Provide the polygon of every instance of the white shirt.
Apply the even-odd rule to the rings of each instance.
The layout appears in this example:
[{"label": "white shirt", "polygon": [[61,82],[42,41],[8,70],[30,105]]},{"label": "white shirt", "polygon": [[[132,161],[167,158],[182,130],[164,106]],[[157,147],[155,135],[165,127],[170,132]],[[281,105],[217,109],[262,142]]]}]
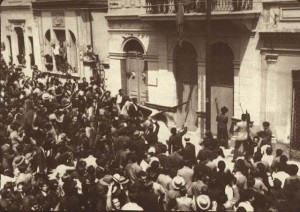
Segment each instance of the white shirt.
[{"label": "white shirt", "polygon": [[96,159],[93,155],[89,155],[87,158],[81,159],[81,160],[86,162],[87,164],[86,168],[87,167],[92,166],[96,168],[97,166]]},{"label": "white shirt", "polygon": [[121,104],[123,100],[123,96],[122,96],[118,94],[117,97],[116,103],[119,104]]},{"label": "white shirt", "polygon": [[143,211],[143,208],[141,207],[137,204],[132,202],[128,202],[128,203],[124,205],[121,209],[122,210],[137,211]]},{"label": "white shirt", "polygon": [[247,122],[245,121],[241,121],[237,123],[235,128],[235,132],[236,131],[238,132],[237,139],[237,140],[242,141],[247,140],[248,136],[247,127]]},{"label": "white shirt", "polygon": [[244,201],[246,202],[240,202],[238,206],[238,207],[242,207],[246,209],[247,212],[251,212],[255,210],[254,209],[250,202],[248,201]]},{"label": "white shirt", "polygon": [[285,181],[289,176],[286,172],[282,171],[280,171],[278,172],[273,174],[273,179],[277,178],[277,179],[281,181],[282,185],[281,186],[283,189],[285,182]]}]

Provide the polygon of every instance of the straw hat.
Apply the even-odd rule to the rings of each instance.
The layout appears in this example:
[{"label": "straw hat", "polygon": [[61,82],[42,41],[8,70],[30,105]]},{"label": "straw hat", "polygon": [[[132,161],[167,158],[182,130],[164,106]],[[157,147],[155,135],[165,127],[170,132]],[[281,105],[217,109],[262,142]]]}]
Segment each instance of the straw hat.
[{"label": "straw hat", "polygon": [[211,205],[211,201],[209,197],[210,196],[205,195],[201,194],[203,195],[198,196],[196,200],[196,202],[198,206],[201,210],[207,210],[209,209]]},{"label": "straw hat", "polygon": [[185,186],[185,182],[184,178],[180,176],[177,176],[172,179],[172,183],[171,183],[173,188],[178,191],[179,190],[184,186]]}]

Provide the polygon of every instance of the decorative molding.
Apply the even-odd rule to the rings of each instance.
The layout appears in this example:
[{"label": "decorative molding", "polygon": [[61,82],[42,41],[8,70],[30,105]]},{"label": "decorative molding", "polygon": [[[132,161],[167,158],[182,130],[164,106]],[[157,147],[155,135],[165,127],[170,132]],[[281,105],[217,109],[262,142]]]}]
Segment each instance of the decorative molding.
[{"label": "decorative molding", "polygon": [[281,8],[280,11],[280,21],[285,22],[289,22],[300,21],[300,7],[294,7],[290,8]]},{"label": "decorative molding", "polygon": [[278,54],[266,54],[265,56],[265,60],[266,60],[268,64],[275,63],[276,63],[278,58]]},{"label": "decorative molding", "polygon": [[65,25],[64,12],[52,12],[52,26],[55,27],[63,27],[61,28],[65,27]]},{"label": "decorative molding", "polygon": [[157,56],[159,55],[147,55],[147,54],[143,56],[144,60],[146,61],[153,62],[157,62],[159,57]]}]

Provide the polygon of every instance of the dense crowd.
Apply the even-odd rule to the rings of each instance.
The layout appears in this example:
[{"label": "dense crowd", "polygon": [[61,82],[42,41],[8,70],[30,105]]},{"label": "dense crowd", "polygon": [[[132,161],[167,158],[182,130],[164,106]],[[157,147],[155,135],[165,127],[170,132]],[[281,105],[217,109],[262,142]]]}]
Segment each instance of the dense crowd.
[{"label": "dense crowd", "polygon": [[137,211],[240,211],[300,211],[300,179],[298,175],[298,165],[288,164],[288,159],[281,149],[273,149],[270,140],[269,124],[264,122],[264,130],[254,136],[248,131],[249,124],[245,115],[235,127],[238,138],[234,154],[233,162],[224,157],[229,145],[222,138],[229,138],[222,122],[226,123],[228,119],[224,107],[218,118],[218,139],[214,138],[210,132],[206,132],[203,140],[199,142],[201,147],[198,153],[190,137],[186,136],[187,126],[180,129],[172,128],[169,141],[160,141],[158,135],[160,126],[154,118],[149,117],[150,113],[138,104],[136,98],[130,99],[121,88],[114,98],[105,88],[103,82],[93,79],[88,83],[85,79],[79,80],[68,77],[64,80],[47,73],[41,72],[35,66],[31,77],[26,77],[22,69],[8,66],[1,60],[0,133],[0,155],[1,167],[0,207],[4,210],[13,211],[75,211],[79,210],[96,211],[126,210]]}]

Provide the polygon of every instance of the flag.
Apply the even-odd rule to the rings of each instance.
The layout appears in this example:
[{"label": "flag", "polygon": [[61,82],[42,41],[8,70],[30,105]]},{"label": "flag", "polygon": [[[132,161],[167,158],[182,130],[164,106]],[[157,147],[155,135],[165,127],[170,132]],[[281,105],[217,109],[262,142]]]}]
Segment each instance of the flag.
[{"label": "flag", "polygon": [[184,6],[183,2],[182,2],[179,0],[178,3],[178,8],[176,18],[176,22],[178,37],[178,43],[180,47],[182,44],[182,36],[184,20]]}]

